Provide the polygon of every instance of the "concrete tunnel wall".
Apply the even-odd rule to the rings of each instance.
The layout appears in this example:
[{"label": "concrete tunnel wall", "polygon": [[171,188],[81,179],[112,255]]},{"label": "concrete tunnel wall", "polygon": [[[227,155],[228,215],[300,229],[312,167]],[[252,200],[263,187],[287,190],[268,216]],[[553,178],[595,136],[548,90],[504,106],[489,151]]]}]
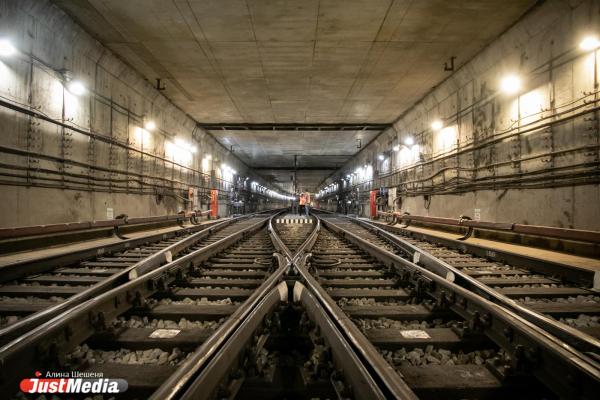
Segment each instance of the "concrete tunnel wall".
[{"label": "concrete tunnel wall", "polygon": [[[8,36],[20,52],[14,57],[0,59],[0,100],[42,113],[52,119],[97,135],[93,136],[66,129],[54,123],[0,106],[0,226],[30,225],[99,219],[107,219],[109,208],[116,215],[123,213],[133,216],[172,214],[184,208],[184,201],[172,195],[184,196],[189,186],[207,186],[212,171],[214,183],[224,185],[219,179],[231,180],[219,166],[225,162],[241,174],[248,174],[244,164],[232,157],[210,136],[196,126],[196,122],[175,106],[137,73],[90,36],[62,11],[47,0],[0,1],[0,36]],[[67,68],[74,78],[82,80],[89,90],[79,98],[65,90],[60,72]],[[184,151],[172,144],[176,138],[183,141],[186,146],[196,146],[197,154]],[[156,121],[157,129],[151,132],[142,129],[143,119]],[[208,153],[213,157],[210,161],[201,161]],[[105,142],[105,138],[115,140],[113,144]]]},{"label": "concrete tunnel wall", "polygon": [[[401,210],[416,215],[455,217],[465,215],[485,220],[547,225],[572,228],[600,230],[600,171],[599,166],[600,150],[598,77],[600,73],[600,51],[581,51],[577,45],[586,32],[596,32],[600,23],[600,2],[591,0],[573,2],[549,0],[536,7],[475,57],[456,71],[398,119],[393,126],[344,166],[338,175],[328,182],[339,181],[368,164],[373,167],[373,179],[353,177],[349,185],[362,189],[361,202],[368,211],[368,190],[374,187],[393,187],[402,198]],[[519,93],[510,95],[497,92],[501,77],[511,73],[521,75],[523,86]],[[430,124],[437,119],[443,120],[445,129],[434,131]],[[416,146],[402,146],[407,137],[414,138]],[[431,194],[429,205],[422,194]],[[398,144],[399,151],[392,150]]]}]

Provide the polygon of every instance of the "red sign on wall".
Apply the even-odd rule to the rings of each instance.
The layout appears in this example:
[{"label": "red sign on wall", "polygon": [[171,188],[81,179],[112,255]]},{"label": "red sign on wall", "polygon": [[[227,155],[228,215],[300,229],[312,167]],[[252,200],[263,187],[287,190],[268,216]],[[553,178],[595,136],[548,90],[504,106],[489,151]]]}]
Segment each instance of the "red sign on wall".
[{"label": "red sign on wall", "polygon": [[218,213],[218,190],[216,189],[212,189],[211,192],[211,201],[210,203],[211,217],[217,217]]},{"label": "red sign on wall", "polygon": [[374,219],[377,215],[377,195],[379,191],[380,190],[371,190],[370,193],[370,217]]}]

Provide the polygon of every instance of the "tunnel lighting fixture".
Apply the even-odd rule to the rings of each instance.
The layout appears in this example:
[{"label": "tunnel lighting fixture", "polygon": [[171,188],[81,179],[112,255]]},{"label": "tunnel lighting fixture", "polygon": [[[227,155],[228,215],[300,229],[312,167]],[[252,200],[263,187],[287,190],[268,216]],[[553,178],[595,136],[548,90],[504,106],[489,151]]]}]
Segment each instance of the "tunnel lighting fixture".
[{"label": "tunnel lighting fixture", "polygon": [[[180,154],[186,154],[186,158],[187,157],[191,159],[191,154],[196,153],[197,151],[197,147],[191,144],[180,138],[175,138],[173,142],[173,143],[178,150],[180,152],[184,152]],[[206,158],[202,161],[203,169],[207,169],[208,167],[208,159]]]},{"label": "tunnel lighting fixture", "polygon": [[228,165],[224,163],[222,165],[221,163],[221,168],[223,171],[227,171],[233,175],[236,175],[237,173],[237,171],[232,168]]},{"label": "tunnel lighting fixture", "polygon": [[434,120],[431,125],[432,129],[436,131],[438,131],[442,129],[443,127],[443,122],[440,120]]},{"label": "tunnel lighting fixture", "polygon": [[228,171],[233,175],[237,174],[237,173],[234,169],[229,166],[230,165],[225,164],[224,169]]},{"label": "tunnel lighting fixture", "polygon": [[382,154],[381,154],[379,155],[378,156],[379,160],[383,161],[385,158],[386,157]]},{"label": "tunnel lighting fixture", "polygon": [[156,129],[156,125],[154,121],[148,121],[144,124],[144,128],[148,131],[154,131],[152,130]]},{"label": "tunnel lighting fixture", "polygon": [[8,39],[0,39],[0,56],[11,56],[16,53],[16,49]]},{"label": "tunnel lighting fixture", "polygon": [[78,96],[83,95],[86,91],[86,89],[82,82],[77,80],[73,80],[67,83],[67,90],[72,94],[76,96]]},{"label": "tunnel lighting fixture", "polygon": [[519,91],[521,87],[521,80],[518,76],[514,75],[508,75],[503,78],[500,83],[500,87],[503,92],[507,94],[513,94]]},{"label": "tunnel lighting fixture", "polygon": [[404,143],[407,146],[412,146],[414,144],[414,140],[413,138],[409,136],[410,137],[405,138]]},{"label": "tunnel lighting fixture", "polygon": [[600,38],[599,40],[597,36],[586,36],[580,43],[579,45],[580,49],[586,51],[590,51],[598,49],[600,46]]},{"label": "tunnel lighting fixture", "polygon": [[400,150],[400,146],[399,145],[395,145],[394,147],[393,145],[393,151],[398,152]]}]

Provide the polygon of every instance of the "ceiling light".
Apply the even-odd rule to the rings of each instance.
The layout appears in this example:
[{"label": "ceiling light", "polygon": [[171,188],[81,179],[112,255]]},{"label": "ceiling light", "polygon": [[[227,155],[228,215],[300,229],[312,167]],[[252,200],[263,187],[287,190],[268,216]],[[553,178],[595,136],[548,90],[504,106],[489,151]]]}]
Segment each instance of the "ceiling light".
[{"label": "ceiling light", "polygon": [[508,75],[501,80],[500,87],[502,91],[508,94],[513,94],[519,91],[521,87],[521,81],[519,77],[515,75]]},{"label": "ceiling light", "polygon": [[379,160],[383,161],[385,158],[383,154],[381,154],[378,156]]},{"label": "ceiling light", "polygon": [[86,89],[82,82],[75,80],[74,81],[70,81],[67,85],[67,90],[72,94],[76,96],[78,96],[83,95],[86,91]]},{"label": "ceiling light", "polygon": [[394,147],[393,145],[393,151],[398,152],[400,150],[400,146],[399,145],[395,145]]},{"label": "ceiling light", "polygon": [[414,140],[413,138],[409,136],[410,137],[405,138],[404,143],[404,144],[408,146],[412,146],[414,144]]},{"label": "ceiling light", "polygon": [[16,53],[16,49],[8,39],[1,39],[0,42],[0,56],[10,56]]},{"label": "ceiling light", "polygon": [[155,129],[156,127],[156,125],[154,121],[147,121],[144,126],[145,129],[149,131],[151,131]]},{"label": "ceiling light", "polygon": [[431,125],[432,129],[438,131],[436,130],[441,130],[443,128],[443,124],[441,120],[434,120]]},{"label": "ceiling light", "polygon": [[588,51],[594,50],[600,47],[600,40],[595,36],[587,36],[580,42],[579,46],[581,50]]}]

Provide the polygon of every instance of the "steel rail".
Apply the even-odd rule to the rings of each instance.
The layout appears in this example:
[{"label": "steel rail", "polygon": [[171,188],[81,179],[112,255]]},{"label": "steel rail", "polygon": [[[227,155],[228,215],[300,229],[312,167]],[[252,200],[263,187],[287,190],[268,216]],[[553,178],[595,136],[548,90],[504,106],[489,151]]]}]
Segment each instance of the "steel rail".
[{"label": "steel rail", "polygon": [[182,257],[80,304],[48,321],[0,348],[0,387],[4,393],[9,393],[16,388],[18,379],[29,374],[33,365],[39,365],[41,361],[51,365],[60,365],[68,351],[85,340],[96,331],[105,329],[107,322],[135,306],[143,306],[146,298],[158,292],[169,283],[182,278],[194,268],[251,233],[260,230],[269,219],[265,218],[248,227],[196,251]]},{"label": "steel rail", "polygon": [[418,398],[414,393],[399,376],[396,372],[383,358],[363,334],[331,298],[324,289],[311,275],[305,268],[307,260],[310,255],[310,250],[314,245],[322,228],[321,219],[315,216],[317,221],[315,228],[303,244],[299,247],[291,260],[294,270],[304,281],[328,315],[338,326],[339,331],[344,333],[348,341],[353,347],[355,352],[377,381],[379,386],[386,394],[386,398],[406,399],[406,400]]},{"label": "steel rail", "polygon": [[[211,336],[211,337],[198,348],[191,357],[152,394],[151,399],[162,400],[168,400],[178,398],[187,390],[192,387],[200,375],[213,358],[217,357],[222,348],[229,342],[249,315],[270,291],[282,281],[284,276],[290,270],[290,265],[285,256],[277,252],[273,255],[278,261],[278,267],[252,294]],[[281,212],[270,217],[268,223],[269,235],[276,249],[286,249],[281,240],[274,231],[272,222]]]},{"label": "steel rail", "polygon": [[325,310],[331,319],[335,321],[340,331],[344,333],[364,364],[369,367],[381,387],[391,398],[404,399],[417,399],[417,397],[404,381],[400,380],[398,374],[382,357],[364,335],[344,313],[321,286],[305,268],[307,259],[310,255],[309,251],[315,243],[321,229],[321,218],[316,217],[317,222],[313,230],[306,240],[293,255],[280,240],[274,241],[275,245],[279,246],[279,250],[286,255],[294,269],[295,273],[300,276]]},{"label": "steel rail", "polygon": [[305,267],[309,252],[316,241],[321,228],[321,219],[317,217],[315,227],[304,243],[298,249],[294,255],[290,252],[281,240],[273,241],[277,248],[288,257],[294,270],[304,281],[307,287],[326,311],[328,316],[335,321],[338,326],[339,331],[344,333],[348,342],[352,345],[362,362],[372,370],[379,385],[391,398],[404,399],[417,399],[416,395],[412,391],[402,380],[398,379],[399,375],[389,365],[366,338],[335,303],[321,286],[310,274]]},{"label": "steel rail", "polygon": [[402,379],[400,375],[393,369],[350,319],[331,298],[324,289],[309,272],[306,266],[308,258],[311,257],[311,253],[304,252],[294,265],[296,271],[299,275],[308,289],[315,295],[321,305],[335,322],[339,330],[345,335],[348,342],[351,343],[354,350],[360,357],[362,362],[369,368],[382,390],[389,394],[390,398],[401,399],[416,399],[418,398]]},{"label": "steel rail", "polygon": [[321,219],[315,218],[316,222],[313,231],[309,234],[304,242],[298,247],[293,254],[277,234],[271,220],[269,224],[269,231],[272,236],[272,239],[275,246],[281,253],[285,255],[290,262],[291,265],[293,266],[301,255],[306,251],[304,250],[313,246],[321,227],[320,220]]},{"label": "steel rail", "polygon": [[[55,305],[30,315],[12,324],[0,329],[0,345],[5,344],[63,312],[67,311],[75,306],[130,280],[149,272],[163,264],[173,261],[173,256],[178,254],[210,235],[234,223],[250,218],[257,214],[250,214],[217,223],[203,229],[190,236],[151,255],[105,279]],[[120,243],[128,247],[126,243],[135,243],[146,242],[149,238],[141,238]],[[186,229],[190,231],[201,229],[201,225]],[[84,252],[98,254],[99,249],[94,249]],[[44,265],[49,268],[55,263],[48,263]],[[24,264],[18,272],[23,273]],[[162,238],[163,235],[156,235]],[[43,272],[37,269],[36,272]]]},{"label": "steel rail", "polygon": [[[236,329],[226,340],[223,345],[210,361],[204,370],[190,384],[178,398],[183,399],[213,399],[220,384],[237,364],[238,358],[243,351],[266,316],[272,313],[281,302],[287,302],[288,296],[286,282],[281,282],[276,288],[272,288],[265,294],[261,295],[259,304],[251,308],[241,323],[236,324]],[[166,397],[159,389],[150,399],[162,400],[175,398],[168,395]]]},{"label": "steel rail", "polygon": [[[451,239],[439,237],[426,233],[406,230],[402,227],[398,227],[386,225],[377,228],[397,234],[401,234],[405,233],[412,236],[427,238],[443,245],[463,252],[468,250],[473,253],[479,256],[509,263],[517,263],[539,273],[555,275],[561,278],[572,282],[591,286],[595,286],[597,290],[600,290],[600,273],[552,260],[544,260],[514,253],[506,250],[490,248],[483,245],[474,244],[462,241],[461,238]],[[362,220],[356,217],[347,216],[352,220],[363,223],[368,223],[376,228],[377,225]]]},{"label": "steel rail", "polygon": [[121,251],[151,241],[173,236],[178,232],[195,231],[209,228],[221,223],[229,221],[235,221],[255,215],[274,212],[281,209],[270,209],[229,219],[225,221],[215,221],[208,224],[200,225],[195,225],[176,231],[166,233],[154,234],[133,239],[124,239],[118,242],[106,245],[93,246],[85,249],[41,257],[33,259],[25,259],[13,262],[0,266],[0,283],[16,279],[23,276],[24,274],[39,273],[47,271],[64,264],[81,261],[107,253]]},{"label": "steel rail", "polygon": [[316,296],[301,283],[296,281],[293,288],[293,299],[294,303],[301,303],[306,311],[318,325],[322,334],[328,341],[333,350],[333,358],[337,368],[343,371],[346,378],[353,386],[353,393],[357,399],[368,399],[389,398],[390,394],[379,386],[350,344],[344,337],[339,328],[327,313],[320,303]]},{"label": "steel rail", "polygon": [[264,298],[266,294],[281,282],[285,273],[288,269],[289,265],[284,257],[280,254],[274,252],[274,257],[277,258],[279,267],[261,285],[246,301],[246,302],[233,313],[211,336],[208,340],[201,345],[169,379],[162,384],[152,395],[149,399],[164,400],[179,398],[194,383],[198,376],[207,366],[222,350],[224,345],[229,342],[240,326],[249,316],[249,315]]},{"label": "steel rail", "polygon": [[477,221],[465,218],[453,218],[422,216],[406,214],[402,214],[397,212],[378,212],[378,215],[391,216],[397,220],[407,221],[409,223],[414,221],[438,225],[454,226],[495,231],[504,231],[519,234],[524,234],[556,238],[560,239],[580,241],[595,243],[600,243],[600,232],[596,231],[573,229],[534,225],[521,224],[505,222]]},{"label": "steel rail", "polygon": [[[151,400],[180,398],[183,399],[200,399],[211,398],[218,386],[235,365],[235,359],[232,355],[239,354],[247,344],[262,321],[275,307],[278,302],[288,302],[287,284],[280,281],[291,271],[291,260],[295,257],[282,241],[273,225],[274,216],[269,220],[268,231],[275,248],[287,258],[288,262],[285,268],[280,268],[253,294],[252,301],[248,300],[248,307],[238,309],[240,316],[234,315],[212,335],[214,343],[209,339],[186,363],[191,366],[181,368],[151,396]],[[333,356],[336,366],[352,384],[354,394],[359,398],[386,398],[348,343],[312,294],[300,283],[296,281],[293,293],[293,302],[302,304],[319,328],[333,350]],[[295,254],[300,254],[307,245],[312,245],[320,228],[318,223]],[[194,374],[198,375],[190,384],[191,378]],[[206,367],[198,373],[202,366],[207,363]],[[276,289],[276,282],[280,282]],[[276,254],[283,259],[282,255]]]},{"label": "steel rail", "polygon": [[122,251],[153,241],[172,237],[179,233],[193,232],[212,227],[224,221],[210,222],[208,226],[196,225],[170,232],[146,235],[139,238],[129,239],[123,239],[111,244],[102,244],[78,250],[50,255],[29,259],[25,258],[12,262],[0,266],[0,283],[20,278],[28,274],[41,273],[63,265],[86,260],[103,254]]},{"label": "steel rail", "polygon": [[[184,400],[213,398],[218,387],[236,365],[236,358],[248,344],[266,316],[272,313],[279,304],[288,302],[288,285],[283,281],[263,297],[259,305],[251,312],[217,355],[180,398]],[[325,340],[332,349],[333,363],[351,385],[353,394],[357,399],[383,399],[387,398],[381,391],[337,328],[314,297],[301,283],[296,282],[293,289],[293,302],[302,305],[309,317],[319,329]],[[155,394],[151,399],[163,399]]]},{"label": "steel rail", "polygon": [[[353,233],[327,220],[323,220],[324,226],[339,234],[396,272],[403,281],[412,283],[416,290],[435,299],[438,307],[449,309],[461,316],[473,326],[477,326],[490,338],[510,355],[514,365],[510,366],[516,371],[526,370],[535,376],[559,396],[565,398],[594,398],[600,386],[600,369],[598,364],[544,330],[511,311],[491,302],[456,284],[414,263],[375,245]],[[304,278],[309,274],[306,268],[298,268]],[[357,345],[369,345],[364,342]]]},{"label": "steel rail", "polygon": [[[532,323],[547,331],[580,352],[588,353],[598,361],[600,361],[600,340],[569,326],[521,305],[508,297],[499,293],[485,284],[423,250],[397,236],[391,234],[384,229],[357,218],[346,217],[353,222],[368,229],[398,246],[411,255],[413,262],[443,277],[445,272],[447,280],[453,281],[459,285],[480,295],[486,299],[510,310]],[[447,279],[451,273],[454,279]]]}]

